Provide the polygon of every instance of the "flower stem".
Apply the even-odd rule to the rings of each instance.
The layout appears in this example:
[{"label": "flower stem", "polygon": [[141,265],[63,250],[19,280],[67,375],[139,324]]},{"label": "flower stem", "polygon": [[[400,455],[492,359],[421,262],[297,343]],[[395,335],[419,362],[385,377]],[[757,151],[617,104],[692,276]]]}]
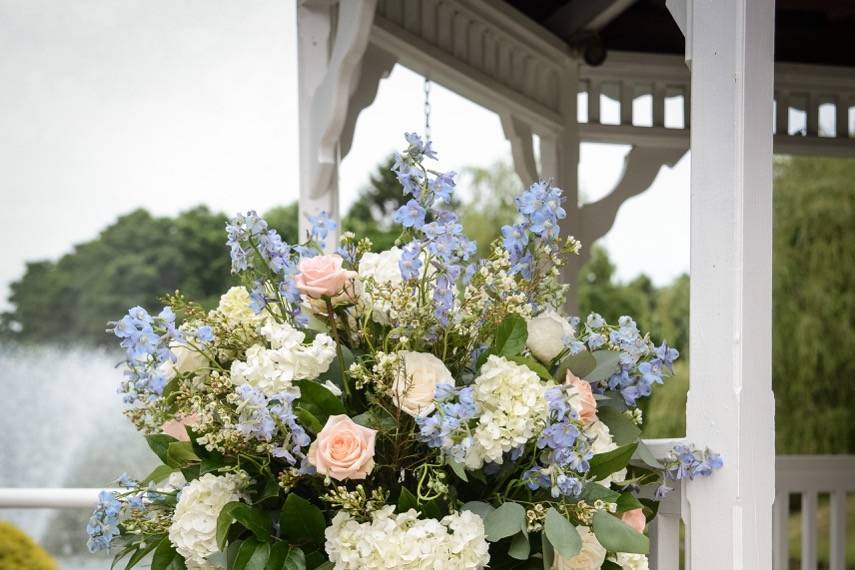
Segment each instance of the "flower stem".
[{"label": "flower stem", "polygon": [[329,323],[330,329],[336,344],[336,349],[337,357],[341,374],[342,389],[345,400],[350,400],[350,389],[346,373],[343,352],[341,347],[341,343],[338,331],[332,302],[329,297],[324,297],[325,302],[329,319]]}]

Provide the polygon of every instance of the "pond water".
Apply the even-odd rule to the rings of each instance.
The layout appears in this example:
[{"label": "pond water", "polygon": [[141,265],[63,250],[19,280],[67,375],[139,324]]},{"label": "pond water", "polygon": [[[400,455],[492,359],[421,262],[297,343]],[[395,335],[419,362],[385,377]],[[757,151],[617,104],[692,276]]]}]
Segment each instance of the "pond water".
[{"label": "pond water", "polygon": [[[0,346],[0,487],[107,487],[122,471],[141,478],[158,463],[142,438],[123,415],[121,398],[115,391],[123,373],[115,366],[122,359],[118,353],[82,348]],[[109,567],[108,557],[91,557],[86,550],[85,523],[91,513],[87,510],[68,509],[0,510],[0,520],[8,520],[26,532],[56,557],[63,570],[85,570]]]}]

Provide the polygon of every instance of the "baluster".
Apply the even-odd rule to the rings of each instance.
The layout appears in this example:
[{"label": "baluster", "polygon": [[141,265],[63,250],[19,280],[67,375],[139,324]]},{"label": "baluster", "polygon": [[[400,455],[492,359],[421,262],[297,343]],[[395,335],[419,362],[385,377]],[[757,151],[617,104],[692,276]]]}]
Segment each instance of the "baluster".
[{"label": "baluster", "polygon": [[835,137],[840,138],[849,138],[848,111],[850,96],[846,94],[838,94],[835,99],[835,118],[836,122],[835,133]]},{"label": "baluster", "polygon": [[649,529],[651,548],[649,559],[651,567],[657,570],[679,570],[681,505],[681,493],[678,486],[660,502],[657,515]]},{"label": "baluster", "polygon": [[816,525],[817,497],[817,491],[809,490],[802,493],[802,522],[801,553],[801,570],[817,570],[817,529]]},{"label": "baluster", "polygon": [[782,90],[777,93],[776,98],[776,134],[781,135],[789,135],[789,130],[788,120],[789,114],[789,94],[786,90]]},{"label": "baluster", "polygon": [[652,99],[652,123],[654,127],[664,127],[665,107],[665,86],[660,82],[655,82],[653,86]]},{"label": "baluster", "polygon": [[807,136],[818,136],[819,112],[819,99],[815,92],[809,92],[807,97],[806,114],[806,132]]},{"label": "baluster", "polygon": [[845,570],[846,562],[846,537],[847,509],[847,494],[845,490],[835,490],[830,495],[830,570]]},{"label": "baluster", "polygon": [[788,519],[789,521],[789,492],[779,489],[775,499],[773,516],[774,520],[773,537],[773,570],[788,570],[789,566]]},{"label": "baluster", "polygon": [[628,81],[622,81],[620,85],[620,124],[625,125],[632,126],[633,122],[633,110],[634,84]]},{"label": "baluster", "polygon": [[599,124],[600,122],[600,81],[592,78],[589,82],[588,99],[588,123]]}]

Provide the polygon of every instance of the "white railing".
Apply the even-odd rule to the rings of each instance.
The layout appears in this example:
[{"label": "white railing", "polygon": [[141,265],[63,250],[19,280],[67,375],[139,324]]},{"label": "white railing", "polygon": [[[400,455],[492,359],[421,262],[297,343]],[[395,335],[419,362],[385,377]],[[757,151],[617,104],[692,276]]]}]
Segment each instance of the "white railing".
[{"label": "white railing", "polygon": [[[580,112],[580,134],[583,141],[688,148],[690,124],[690,72],[682,57],[624,52],[611,52],[603,65],[595,67],[582,66],[580,72],[579,94],[583,94],[581,108],[587,107],[587,112]],[[855,156],[855,140],[851,123],[855,116],[855,74],[835,67],[778,63],[775,67],[775,88],[774,151],[779,154],[804,154],[842,156]],[[609,112],[604,114],[604,105],[610,105]]]},{"label": "white railing", "polygon": [[[828,570],[845,570],[847,501],[847,493],[855,493],[855,456],[801,456],[785,455],[777,457],[776,474],[776,488],[773,566],[774,570],[786,570],[789,566],[789,541],[790,495],[796,494],[801,496],[801,570],[816,570],[818,566],[817,544],[818,540],[817,513],[821,495],[828,494],[830,516],[829,533],[830,554]],[[681,556],[681,523],[686,510],[681,485],[675,483],[674,490],[661,501],[657,517],[649,528],[651,541],[650,568],[654,570],[676,570],[681,568],[681,559],[689,560],[688,534],[683,545],[685,555]],[[101,489],[83,488],[1,488],[0,493],[0,508],[93,508]],[[645,441],[656,457],[663,458],[680,439],[659,439]]]}]

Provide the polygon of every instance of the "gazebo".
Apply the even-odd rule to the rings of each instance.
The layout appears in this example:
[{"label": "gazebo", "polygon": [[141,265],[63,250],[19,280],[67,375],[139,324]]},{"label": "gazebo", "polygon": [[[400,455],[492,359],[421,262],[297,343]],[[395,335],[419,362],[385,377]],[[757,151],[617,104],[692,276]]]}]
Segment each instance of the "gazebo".
[{"label": "gazebo", "polygon": [[[325,210],[338,216],[337,166],[351,147],[357,116],[374,99],[379,83],[398,62],[497,113],[510,143],[516,172],[524,183],[551,178],[568,196],[567,228],[588,247],[610,229],[621,203],[647,189],[663,165],[672,165],[691,149],[691,387],[687,408],[687,439],[705,443],[723,454],[728,467],[708,480],[691,482],[663,504],[653,533],[652,567],[664,570],[680,567],[680,520],[685,523],[686,568],[713,569],[788,568],[787,529],[789,493],[802,494],[802,569],[816,568],[816,495],[827,492],[831,495],[831,569],[845,567],[846,492],[855,491],[855,457],[774,457],[774,400],[771,382],[772,153],[854,156],[855,87],[855,9],[831,1],[775,0],[508,0],[303,0],[298,3],[301,176],[300,206],[305,214]],[[579,204],[577,174],[581,141],[631,144],[620,180],[609,195],[590,204]],[[652,121],[643,125],[633,110],[641,95],[650,95]],[[682,99],[682,116],[665,117],[666,98]],[[619,105],[619,119],[606,121],[600,112],[602,104]],[[669,449],[674,440],[648,442],[655,449]],[[572,283],[584,257],[563,276]]]}]

